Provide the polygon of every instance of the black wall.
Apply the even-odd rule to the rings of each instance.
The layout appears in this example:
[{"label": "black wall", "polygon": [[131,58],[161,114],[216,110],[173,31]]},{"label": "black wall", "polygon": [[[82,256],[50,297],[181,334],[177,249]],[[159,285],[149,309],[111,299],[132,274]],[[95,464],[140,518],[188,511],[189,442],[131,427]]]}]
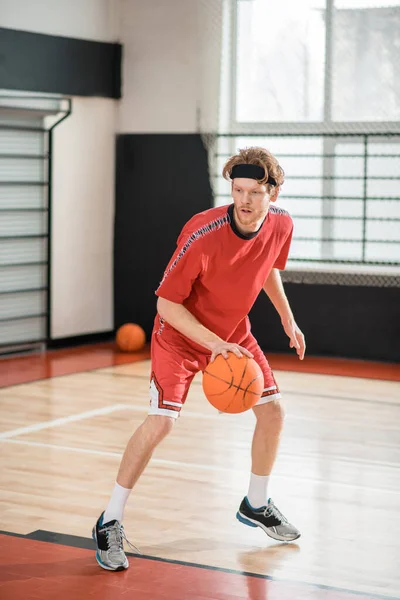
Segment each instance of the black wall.
[{"label": "black wall", "polygon": [[0,28],[0,88],[70,95],[121,98],[121,44],[106,43]]},{"label": "black wall", "polygon": [[[117,176],[114,270],[115,327],[130,321],[139,323],[150,336],[156,309],[156,299],[154,292],[160,281],[164,270],[176,246],[176,239],[184,223],[194,214],[212,206],[212,194],[209,183],[207,157],[199,135],[120,135],[117,140]],[[299,325],[305,334],[309,354],[391,361],[400,361],[400,290],[396,288],[285,283],[285,289]],[[272,352],[291,352],[278,315],[266,295],[262,291],[250,314],[253,332],[264,350]]]},{"label": "black wall", "polygon": [[[285,290],[299,326],[306,336],[307,352],[311,355],[318,355],[398,362],[400,358],[400,288],[387,288],[356,286],[304,284],[285,283]],[[295,352],[288,347],[289,341],[282,328],[279,317],[266,295],[262,293],[257,300],[250,314],[253,332],[265,352]]]},{"label": "black wall", "polygon": [[212,207],[212,192],[209,181],[207,155],[199,134],[159,134],[140,135],[128,134],[117,136],[115,241],[114,252],[114,311],[116,328],[126,322],[136,322],[144,328],[149,338],[156,310],[156,290],[176,245],[177,238],[183,225],[196,213]]}]

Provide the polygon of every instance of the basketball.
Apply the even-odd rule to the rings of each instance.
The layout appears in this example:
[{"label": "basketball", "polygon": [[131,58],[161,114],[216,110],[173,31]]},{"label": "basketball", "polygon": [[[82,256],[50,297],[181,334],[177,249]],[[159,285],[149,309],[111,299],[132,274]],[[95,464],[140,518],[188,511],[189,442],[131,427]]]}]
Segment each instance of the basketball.
[{"label": "basketball", "polygon": [[253,407],[260,398],[264,388],[264,378],[261,369],[254,359],[244,356],[239,358],[234,354],[229,351],[229,356],[226,360],[222,355],[218,355],[214,361],[208,365],[203,374],[202,384],[204,392],[209,402],[217,409],[222,412],[231,413],[241,413]]},{"label": "basketball", "polygon": [[145,332],[138,324],[128,323],[121,326],[117,331],[116,338],[116,342],[118,349],[124,352],[133,352],[142,349],[145,344],[146,340]]}]

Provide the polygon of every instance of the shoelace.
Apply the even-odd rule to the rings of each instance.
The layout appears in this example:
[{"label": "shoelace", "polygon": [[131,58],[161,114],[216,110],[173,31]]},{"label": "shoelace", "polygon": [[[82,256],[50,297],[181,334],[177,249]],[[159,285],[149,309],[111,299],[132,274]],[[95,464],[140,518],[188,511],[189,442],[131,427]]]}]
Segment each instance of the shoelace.
[{"label": "shoelace", "polygon": [[278,519],[283,523],[287,523],[288,521],[286,517],[282,514],[272,501],[267,505],[267,506],[264,512],[265,517],[272,516],[273,516]]},{"label": "shoelace", "polygon": [[105,533],[107,537],[107,542],[111,559],[116,559],[119,557],[119,553],[123,550],[123,541],[124,539],[131,550],[138,554],[141,554],[140,550],[129,541],[126,536],[124,529],[122,525],[115,524],[110,526],[102,528],[101,531]]}]

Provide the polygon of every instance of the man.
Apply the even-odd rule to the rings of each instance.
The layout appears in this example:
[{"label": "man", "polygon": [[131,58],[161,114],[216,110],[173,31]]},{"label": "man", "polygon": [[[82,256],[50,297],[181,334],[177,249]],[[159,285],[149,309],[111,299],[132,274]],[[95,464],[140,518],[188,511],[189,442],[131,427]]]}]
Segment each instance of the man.
[{"label": "man", "polygon": [[264,289],[280,315],[283,327],[300,359],[304,358],[305,346],[304,337],[294,320],[278,271],[285,268],[291,241],[293,224],[288,212],[270,205],[277,200],[285,175],[275,157],[263,148],[254,147],[242,150],[228,160],[223,169],[224,177],[232,181],[233,204],[210,209],[194,216],[184,227],[179,237],[176,250],[167,267],[158,290],[157,312],[151,343],[152,368],[150,386],[150,413],[130,439],[124,454],[109,504],[92,531],[97,544],[96,558],[101,567],[110,570],[121,570],[129,567],[123,548],[124,531],[122,524],[124,507],[132,489],[148,462],[154,449],[170,431],[185,401],[192,378],[219,354],[227,358],[229,352],[254,358],[261,367],[264,377],[264,391],[254,410],[256,422],[252,446],[252,468],[247,496],[242,501],[236,516],[245,525],[261,527],[271,538],[283,541],[293,541],[301,535],[280,512],[268,496],[269,477],[276,457],[283,420],[279,390],[267,360],[250,331],[248,313],[260,291]]}]

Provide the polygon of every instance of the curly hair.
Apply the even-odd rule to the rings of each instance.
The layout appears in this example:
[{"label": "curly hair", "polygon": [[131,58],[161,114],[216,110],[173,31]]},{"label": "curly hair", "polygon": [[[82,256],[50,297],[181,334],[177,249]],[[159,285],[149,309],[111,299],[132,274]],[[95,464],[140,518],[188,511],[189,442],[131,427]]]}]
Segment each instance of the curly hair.
[{"label": "curly hair", "polygon": [[250,148],[239,149],[238,153],[228,159],[223,168],[222,174],[225,179],[230,181],[231,179],[230,175],[233,167],[240,164],[251,164],[263,167],[265,171],[265,175],[263,179],[257,180],[259,184],[266,184],[266,186],[275,187],[267,183],[269,175],[275,179],[277,186],[281,186],[284,182],[284,172],[277,159],[267,150],[261,147],[248,147]]}]

